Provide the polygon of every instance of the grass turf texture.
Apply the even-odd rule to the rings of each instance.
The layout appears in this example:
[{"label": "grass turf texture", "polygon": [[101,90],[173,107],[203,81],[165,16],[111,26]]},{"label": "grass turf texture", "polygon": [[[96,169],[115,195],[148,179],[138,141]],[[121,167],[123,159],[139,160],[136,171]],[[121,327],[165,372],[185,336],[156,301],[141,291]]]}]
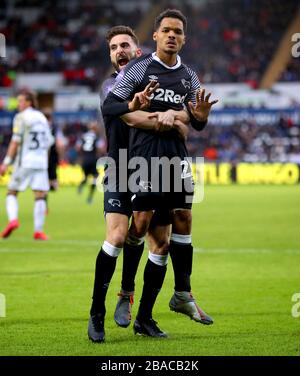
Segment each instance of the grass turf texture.
[{"label": "grass turf texture", "polygon": [[[92,207],[86,204],[83,196],[77,196],[75,188],[62,188],[56,193],[50,195],[50,212],[45,230],[51,237],[50,242],[33,242],[32,237],[32,193],[28,191],[20,196],[20,218],[21,226],[8,240],[0,240],[0,293],[5,294],[7,302],[7,318],[0,318],[0,355],[243,355],[300,355],[300,318],[293,318],[291,313],[293,293],[300,292],[300,246],[299,242],[300,204],[300,186],[245,186],[213,187],[206,187],[204,203],[194,206],[193,239],[195,250],[192,283],[194,294],[201,307],[214,317],[215,325],[207,327],[196,323],[186,317],[169,311],[168,303],[173,291],[173,272],[170,260],[165,283],[155,307],[154,316],[162,329],[168,332],[170,338],[162,340],[133,336],[132,326],[126,329],[118,328],[112,319],[121,277],[122,255],[118,261],[117,268],[108,292],[106,324],[106,343],[98,345],[89,342],[86,335],[92,289],[95,259],[104,236],[104,223],[102,215],[102,201],[99,193]],[[133,315],[135,317],[142,286],[142,275],[147,253],[145,252],[139,269]],[[6,225],[5,202],[5,189],[0,188],[1,228]]]}]

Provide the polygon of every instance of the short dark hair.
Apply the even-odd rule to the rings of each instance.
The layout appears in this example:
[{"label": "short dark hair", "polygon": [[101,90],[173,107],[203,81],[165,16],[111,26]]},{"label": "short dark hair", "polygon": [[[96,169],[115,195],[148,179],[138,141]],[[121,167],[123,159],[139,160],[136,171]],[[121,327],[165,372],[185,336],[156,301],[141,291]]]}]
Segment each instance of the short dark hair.
[{"label": "short dark hair", "polygon": [[154,25],[154,30],[157,31],[161,24],[161,21],[165,18],[174,18],[179,19],[183,24],[184,30],[186,33],[187,27],[187,19],[180,10],[176,9],[167,9],[161,13],[156,17]]},{"label": "short dark hair", "polygon": [[117,25],[119,26],[115,26],[109,29],[106,34],[106,39],[109,44],[111,40],[114,36],[115,36],[123,34],[127,34],[128,35],[133,39],[134,42],[138,47],[139,43],[138,39],[134,31],[128,26],[122,25]]},{"label": "short dark hair", "polygon": [[36,94],[32,91],[27,91],[27,90],[19,93],[19,95],[23,95],[27,101],[31,102],[31,106],[34,108],[36,108],[38,107],[38,103]]}]

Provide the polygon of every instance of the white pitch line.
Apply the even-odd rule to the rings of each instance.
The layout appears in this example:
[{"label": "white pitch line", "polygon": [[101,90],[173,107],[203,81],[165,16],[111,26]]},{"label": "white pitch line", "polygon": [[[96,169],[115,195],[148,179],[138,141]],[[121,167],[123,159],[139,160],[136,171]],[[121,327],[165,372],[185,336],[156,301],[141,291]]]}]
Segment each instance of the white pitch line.
[{"label": "white pitch line", "polygon": [[276,253],[281,254],[279,253],[292,254],[300,254],[300,249],[280,249],[282,250],[274,249],[224,249],[220,248],[212,249],[194,248],[194,252],[196,253],[215,254],[272,254]]},{"label": "white pitch line", "polygon": [[[50,240],[46,242],[37,242],[37,241],[25,238],[19,238],[15,239],[0,240],[0,253],[28,253],[57,252],[64,251],[71,252],[75,250],[69,247],[73,246],[80,247],[85,247],[84,252],[89,251],[95,252],[96,248],[100,247],[101,243],[101,240],[84,240],[72,239]],[[277,250],[273,249],[245,248],[234,249],[224,248],[213,248],[207,249],[194,247],[194,253],[211,254],[276,254],[300,254],[300,249],[287,249]],[[23,244],[22,248],[14,249],[7,247],[10,242]],[[24,244],[29,245],[41,245],[38,249],[34,248],[30,249],[28,248],[24,248]],[[50,249],[48,246],[47,251],[41,247],[44,245],[54,245]],[[60,248],[57,246],[65,246]]]},{"label": "white pitch line", "polygon": [[[78,248],[75,250],[71,248],[62,248],[42,249],[35,249],[25,248],[17,249],[5,248],[1,248],[0,250],[0,254],[4,254],[9,253],[7,254],[30,253],[44,254],[51,253],[63,253],[68,252],[66,253],[77,252],[81,252]],[[89,252],[95,252],[99,251],[99,249],[94,247],[95,248],[85,248],[82,252],[86,253]]]},{"label": "white pitch line", "polygon": [[[94,252],[100,247],[101,243],[100,239],[99,241],[94,240],[90,241],[65,239],[63,240],[50,240],[46,242],[38,241],[33,240],[24,238],[19,238],[17,239],[12,239],[0,240],[0,253],[33,253],[62,252],[72,252],[75,250],[70,247],[84,247],[84,252],[90,251]],[[9,248],[8,246],[10,242],[15,244],[16,243],[22,244],[22,248]],[[29,246],[31,245],[38,246],[38,249],[34,247],[30,249]],[[43,248],[46,244],[48,247],[47,249]],[[25,244],[29,248],[24,248]],[[50,249],[49,245],[53,245]]]},{"label": "white pitch line", "polygon": [[67,239],[61,239],[57,240],[55,239],[44,242],[42,241],[38,241],[30,239],[24,238],[17,238],[12,240],[8,239],[2,241],[5,242],[9,243],[10,242],[17,243],[38,244],[54,244],[71,245],[75,245],[79,246],[84,245],[91,245],[89,246],[97,245],[101,244],[101,240],[87,240]]}]

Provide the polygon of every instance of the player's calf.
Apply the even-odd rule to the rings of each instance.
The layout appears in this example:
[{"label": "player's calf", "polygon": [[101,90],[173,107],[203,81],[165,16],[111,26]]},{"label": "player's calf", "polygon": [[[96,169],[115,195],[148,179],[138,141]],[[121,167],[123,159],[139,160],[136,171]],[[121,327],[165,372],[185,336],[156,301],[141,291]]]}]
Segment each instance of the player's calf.
[{"label": "player's calf", "polygon": [[42,240],[44,241],[49,239],[47,235],[43,232],[43,228],[45,220],[46,212],[47,212],[46,195],[44,192],[35,192],[34,216],[34,234],[33,236],[35,240]]},{"label": "player's calf", "polygon": [[126,328],[130,325],[131,319],[131,312],[134,299],[135,278],[140,260],[141,259],[144,247],[144,238],[138,238],[130,234],[129,233],[124,245],[123,254],[122,282],[121,292],[117,295],[119,295],[119,299],[115,310],[114,319],[118,326]]}]

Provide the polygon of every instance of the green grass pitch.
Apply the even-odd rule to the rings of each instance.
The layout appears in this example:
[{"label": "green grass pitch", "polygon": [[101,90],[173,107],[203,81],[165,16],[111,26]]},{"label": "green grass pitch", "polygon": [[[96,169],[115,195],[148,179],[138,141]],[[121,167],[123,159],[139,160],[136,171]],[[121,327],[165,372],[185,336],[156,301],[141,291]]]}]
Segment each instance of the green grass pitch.
[{"label": "green grass pitch", "polygon": [[[198,324],[181,315],[169,311],[168,303],[173,291],[173,273],[170,261],[165,282],[154,310],[154,316],[161,328],[168,332],[170,338],[161,340],[134,336],[132,326],[126,329],[118,328],[112,319],[121,277],[122,255],[118,261],[117,268],[108,292],[106,324],[106,343],[98,345],[89,342],[87,338],[87,324],[91,299],[95,259],[104,236],[104,223],[100,193],[91,207],[85,203],[86,196],[78,196],[75,188],[62,188],[56,193],[50,195],[50,210],[45,230],[51,237],[50,242],[36,242],[32,241],[33,225],[32,214],[33,202],[30,190],[20,196],[20,217],[21,227],[7,240],[0,240],[0,292],[6,296],[6,318],[0,318],[0,355],[223,355],[300,355],[300,318],[292,318],[292,295],[300,292],[300,186],[238,186],[218,187],[210,186],[205,188],[205,198],[203,203],[195,205],[193,211],[193,243],[195,248],[192,281],[193,292],[200,306],[215,318],[215,325],[208,327]],[[133,313],[135,317],[142,286],[143,269],[148,255],[145,251],[136,281],[137,288]],[[2,230],[6,223],[5,200],[5,188],[0,188],[0,225]]]}]

